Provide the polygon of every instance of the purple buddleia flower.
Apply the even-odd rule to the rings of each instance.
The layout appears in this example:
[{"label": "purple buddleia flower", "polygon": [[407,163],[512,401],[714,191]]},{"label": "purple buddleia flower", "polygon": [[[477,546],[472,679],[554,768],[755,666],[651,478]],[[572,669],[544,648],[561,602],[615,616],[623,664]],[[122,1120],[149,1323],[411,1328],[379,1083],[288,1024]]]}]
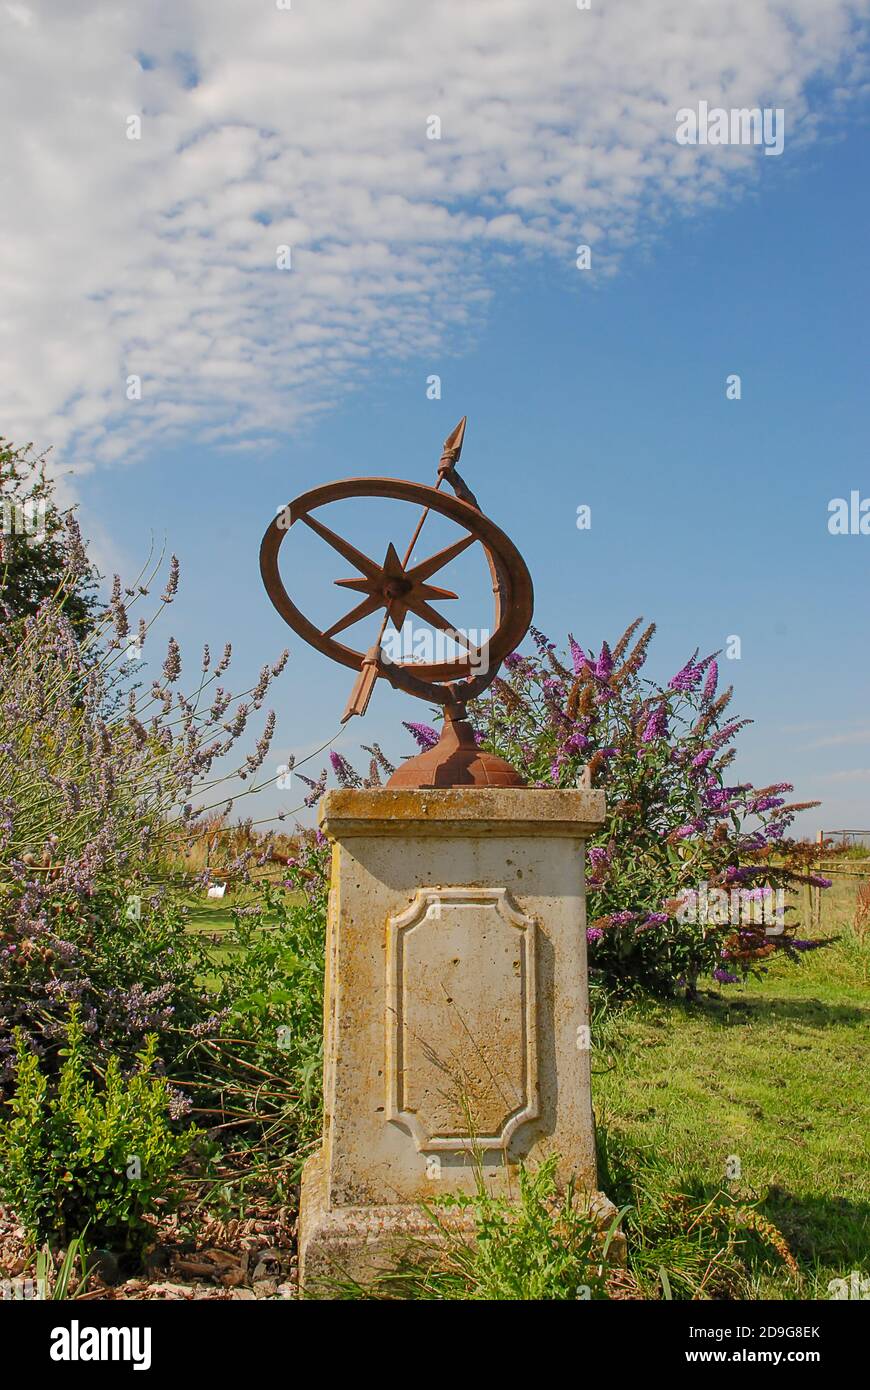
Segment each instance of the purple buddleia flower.
[{"label": "purple buddleia flower", "polygon": [[594,672],[596,678],[601,681],[608,681],[613,671],[613,658],[608,644],[605,640],[602,644],[601,651],[595,665]]},{"label": "purple buddleia flower", "polygon": [[709,667],[702,694],[702,699],[705,704],[709,704],[715,695],[718,682],[718,664],[714,659]]},{"label": "purple buddleia flower", "polygon": [[569,736],[564,745],[564,751],[569,754],[576,754],[584,752],[592,746],[590,740],[581,732],[577,731]]},{"label": "purple buddleia flower", "polygon": [[546,657],[549,653],[555,649],[555,644],[549,641],[545,634],[538,629],[533,624],[529,628],[529,632],[540,655]]},{"label": "purple buddleia flower", "polygon": [[654,712],[646,723],[641,739],[642,743],[647,744],[658,738],[666,738],[668,733],[667,714],[664,705],[660,705]]},{"label": "purple buddleia flower", "polygon": [[713,976],[719,983],[726,984],[733,984],[739,982],[739,977],[723,968],[719,967],[713,971]]},{"label": "purple buddleia flower", "polygon": [[687,839],[705,829],[705,822],[701,817],[678,828],[674,833],[677,839]]},{"label": "purple buddleia flower", "polygon": [[329,755],[333,770],[341,786],[345,788],[359,788],[362,784],[359,776],[344,757],[339,753],[333,750]]},{"label": "purple buddleia flower", "polygon": [[702,668],[694,664],[693,658],[669,681],[667,688],[684,693],[695,689],[703,673]]},{"label": "purple buddleia flower", "polygon": [[569,648],[572,660],[573,669],[575,676],[580,676],[584,669],[588,667],[589,663],[584,651],[576,641],[573,636],[569,634]]},{"label": "purple buddleia flower", "polygon": [[426,751],[439,742],[439,734],[434,728],[422,723],[410,721],[403,721],[404,725],[422,750]]},{"label": "purple buddleia flower", "polygon": [[396,767],[384,755],[378,743],[374,743],[370,746],[362,745],[365,752],[369,753],[379,769],[389,777],[396,771]]}]

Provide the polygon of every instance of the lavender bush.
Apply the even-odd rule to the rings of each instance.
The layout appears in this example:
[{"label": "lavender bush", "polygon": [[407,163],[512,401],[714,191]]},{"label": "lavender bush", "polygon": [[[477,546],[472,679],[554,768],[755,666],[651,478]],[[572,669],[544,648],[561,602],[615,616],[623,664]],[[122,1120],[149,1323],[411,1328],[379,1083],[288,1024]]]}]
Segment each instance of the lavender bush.
[{"label": "lavender bush", "polygon": [[[0,1069],[11,1066],[14,1028],[22,1024],[37,1052],[55,1051],[72,1002],[82,1002],[84,1026],[106,1044],[140,1042],[146,1031],[181,1014],[191,1023],[207,1002],[195,983],[195,967],[180,915],[149,883],[149,870],[159,855],[194,834],[226,778],[237,777],[252,790],[269,748],[275,721],[270,711],[256,747],[228,772],[218,772],[235,749],[288,656],[263,669],[255,688],[234,699],[220,681],[232,660],[229,645],[215,664],[206,648],[190,695],[180,690],[181,654],[171,636],[159,675],[144,690],[135,680],[154,619],[141,618],[133,631],[133,609],[147,596],[158,567],[126,591],[116,575],[108,606],[84,636],[75,630],[65,611],[66,600],[89,565],[75,523],[69,519],[62,582],[25,622],[19,642],[0,648]],[[158,612],[172,604],[178,587],[178,563],[173,557]],[[222,868],[240,878],[254,851],[247,850],[239,862]]]}]

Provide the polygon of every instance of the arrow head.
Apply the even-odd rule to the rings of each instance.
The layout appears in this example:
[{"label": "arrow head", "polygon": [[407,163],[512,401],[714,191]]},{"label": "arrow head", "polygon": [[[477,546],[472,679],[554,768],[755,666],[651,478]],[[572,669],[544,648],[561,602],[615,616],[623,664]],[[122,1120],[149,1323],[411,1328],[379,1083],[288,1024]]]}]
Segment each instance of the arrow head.
[{"label": "arrow head", "polygon": [[457,463],[461,454],[468,417],[464,416],[444,442],[442,454],[442,459],[448,458],[453,466]]}]

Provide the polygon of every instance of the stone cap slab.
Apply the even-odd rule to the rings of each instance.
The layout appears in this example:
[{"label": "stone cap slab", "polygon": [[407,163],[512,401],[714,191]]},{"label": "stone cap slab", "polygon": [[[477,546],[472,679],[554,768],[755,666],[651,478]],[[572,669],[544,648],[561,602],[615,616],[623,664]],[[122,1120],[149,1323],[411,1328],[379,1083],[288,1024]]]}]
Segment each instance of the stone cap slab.
[{"label": "stone cap slab", "polygon": [[584,838],[598,830],[605,820],[606,801],[603,789],[503,788],[392,789],[387,787],[366,789],[332,789],[320,800],[319,821],[324,834],[339,839],[351,836],[429,835],[442,837],[463,834]]}]

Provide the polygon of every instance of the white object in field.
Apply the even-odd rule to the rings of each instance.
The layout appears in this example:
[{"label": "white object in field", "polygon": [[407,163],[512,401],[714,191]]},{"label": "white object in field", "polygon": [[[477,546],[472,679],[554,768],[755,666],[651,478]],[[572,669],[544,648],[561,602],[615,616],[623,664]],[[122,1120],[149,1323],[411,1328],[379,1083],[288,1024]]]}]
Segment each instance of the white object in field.
[{"label": "white object in field", "polygon": [[225,895],[227,884],[223,884],[221,885],[215,885],[208,888],[207,895],[210,898],[222,899]]}]

